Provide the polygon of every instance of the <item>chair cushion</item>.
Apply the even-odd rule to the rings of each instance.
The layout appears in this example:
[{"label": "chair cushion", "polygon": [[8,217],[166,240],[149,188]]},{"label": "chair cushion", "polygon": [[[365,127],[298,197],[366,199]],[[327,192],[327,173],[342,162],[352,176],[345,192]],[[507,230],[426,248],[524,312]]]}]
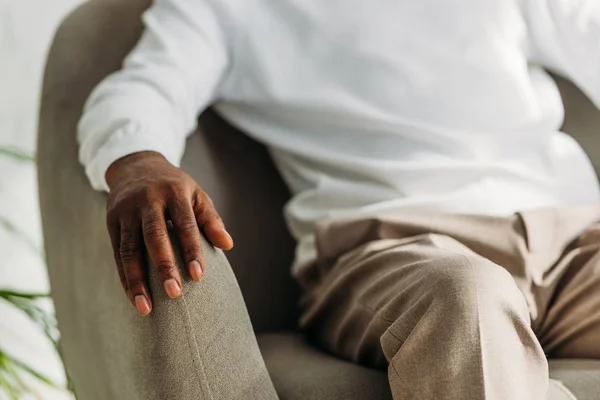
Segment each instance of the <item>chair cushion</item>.
[{"label": "chair cushion", "polygon": [[333,357],[309,345],[298,334],[260,334],[257,339],[275,387],[281,400],[298,400],[359,399],[392,399],[386,373],[364,367],[342,360]]},{"label": "chair cushion", "polygon": [[572,359],[555,359],[549,361],[550,367],[550,377],[563,383],[566,388],[570,390],[577,400],[596,400],[600,399],[600,360]]},{"label": "chair cushion", "polygon": [[[386,372],[366,368],[331,356],[306,343],[300,335],[289,333],[258,334],[258,342],[275,387],[281,400],[310,399],[328,400],[333,399],[392,399],[388,383]],[[552,379],[547,400],[572,400],[574,395],[577,400],[598,400],[600,396],[600,360],[591,360],[568,359],[563,360],[550,360],[550,375]]]}]

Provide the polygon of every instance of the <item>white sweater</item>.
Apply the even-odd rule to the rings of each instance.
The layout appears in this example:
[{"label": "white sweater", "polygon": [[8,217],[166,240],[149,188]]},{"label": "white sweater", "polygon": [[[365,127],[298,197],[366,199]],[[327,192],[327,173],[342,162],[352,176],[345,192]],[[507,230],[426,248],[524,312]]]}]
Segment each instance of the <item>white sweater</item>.
[{"label": "white sweater", "polygon": [[104,176],[109,165],[122,156],[142,150],[158,151],[177,166],[184,150],[186,136],[194,130],[197,115],[211,104],[225,119],[268,146],[275,162],[294,195],[284,211],[291,231],[300,242],[296,266],[313,257],[312,223],[323,217],[341,218],[384,211],[477,213],[499,215],[534,207],[569,205],[599,201],[600,193],[593,168],[578,143],[559,131],[564,112],[558,89],[543,68],[553,69],[574,81],[600,105],[600,0],[156,0],[144,16],[146,30],[140,42],[125,60],[123,69],[106,78],[91,94],[79,125],[80,158],[94,188],[108,191]]}]

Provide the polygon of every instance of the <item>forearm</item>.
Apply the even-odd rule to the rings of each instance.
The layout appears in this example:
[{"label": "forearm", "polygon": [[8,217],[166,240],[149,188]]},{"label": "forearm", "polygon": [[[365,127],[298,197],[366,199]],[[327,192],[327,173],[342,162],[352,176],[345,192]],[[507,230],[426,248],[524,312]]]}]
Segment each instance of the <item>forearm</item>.
[{"label": "forearm", "polygon": [[227,65],[226,41],[220,29],[219,17],[212,8],[210,0],[200,0],[192,2],[181,0],[157,0],[144,16],[146,30],[139,43],[127,57],[121,70],[109,76],[98,85],[87,100],[78,128],[79,154],[93,187],[99,190],[108,190],[105,178],[106,171],[113,162],[126,155],[142,151],[160,152],[171,164],[178,165],[184,149],[186,136],[193,131],[197,114],[213,101]]}]

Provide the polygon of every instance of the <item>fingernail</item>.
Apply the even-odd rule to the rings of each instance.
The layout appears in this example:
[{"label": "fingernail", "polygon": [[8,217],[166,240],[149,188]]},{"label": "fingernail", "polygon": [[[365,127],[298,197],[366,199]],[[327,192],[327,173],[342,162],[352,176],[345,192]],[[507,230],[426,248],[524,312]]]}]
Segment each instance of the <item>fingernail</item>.
[{"label": "fingernail", "polygon": [[144,316],[149,314],[151,310],[150,304],[144,295],[139,295],[135,296],[135,304],[137,309],[140,314]]},{"label": "fingernail", "polygon": [[194,260],[189,263],[189,272],[192,279],[192,280],[196,281],[200,281],[202,278],[203,274],[202,269],[199,262],[195,260]]},{"label": "fingernail", "polygon": [[229,240],[231,244],[232,246],[233,244],[233,240],[231,236],[225,229],[226,228],[222,228],[222,231],[225,233]]},{"label": "fingernail", "polygon": [[180,296],[181,294],[181,289],[179,285],[176,280],[171,278],[172,279],[167,279],[164,283],[164,287],[167,294],[170,298],[174,299]]}]

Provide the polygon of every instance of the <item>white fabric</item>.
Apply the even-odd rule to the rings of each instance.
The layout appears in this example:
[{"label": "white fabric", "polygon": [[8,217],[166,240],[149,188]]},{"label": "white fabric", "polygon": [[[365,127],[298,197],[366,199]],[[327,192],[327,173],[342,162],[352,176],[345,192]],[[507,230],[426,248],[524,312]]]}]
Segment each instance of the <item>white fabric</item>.
[{"label": "white fabric", "polygon": [[550,67],[576,82],[596,103],[600,105],[600,3],[596,0],[337,0],[156,0],[144,17],[147,30],[121,70],[104,80],[91,94],[79,126],[80,156],[94,188],[108,191],[103,174],[115,159],[141,149],[159,151],[177,165],[183,152],[186,137],[194,128],[196,115],[212,103],[223,117],[266,145],[295,196],[284,210],[292,233],[300,240],[299,264],[314,252],[311,234],[313,221],[326,217],[344,217],[387,210],[474,213],[501,215],[533,207],[581,204],[600,200],[600,191],[591,164],[578,144],[560,131],[564,110],[556,85],[542,67]]}]

